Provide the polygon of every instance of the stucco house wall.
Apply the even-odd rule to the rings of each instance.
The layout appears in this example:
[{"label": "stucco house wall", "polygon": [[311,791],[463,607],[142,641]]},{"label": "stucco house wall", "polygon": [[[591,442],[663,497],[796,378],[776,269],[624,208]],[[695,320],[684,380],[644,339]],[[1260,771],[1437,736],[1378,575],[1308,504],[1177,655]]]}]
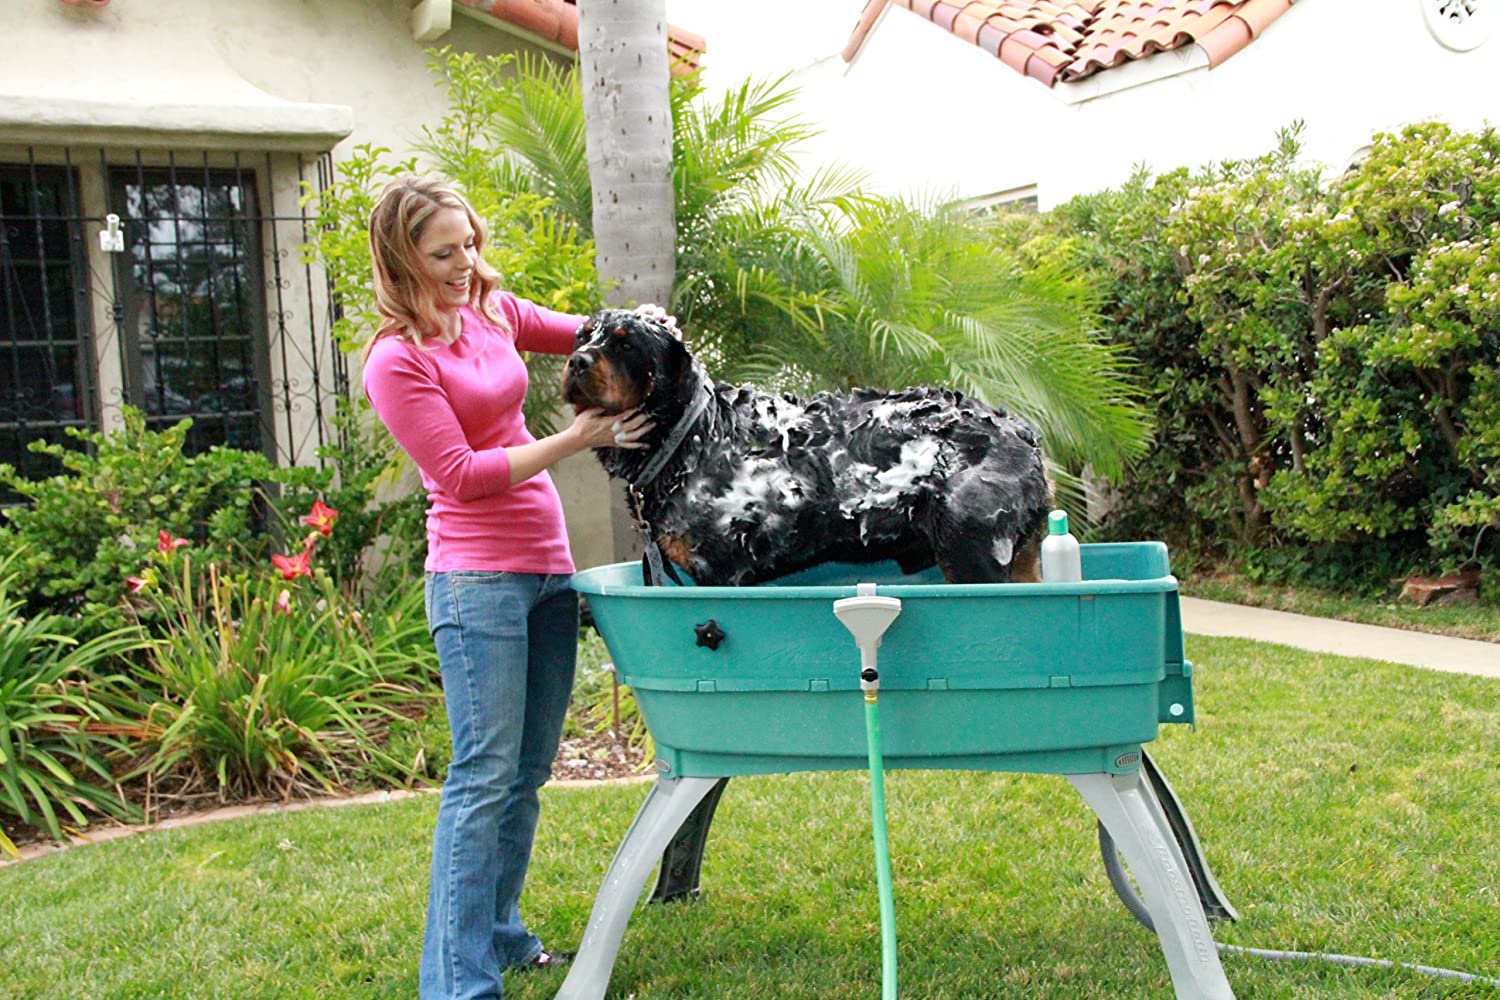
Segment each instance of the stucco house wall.
[{"label": "stucco house wall", "polygon": [[1277,131],[1299,119],[1306,123],[1304,157],[1336,171],[1346,167],[1376,132],[1432,116],[1469,129],[1500,116],[1500,41],[1490,40],[1466,52],[1446,47],[1427,29],[1421,0],[1299,0],[1248,46],[1212,70],[1197,46],[1160,54],[1051,89],[1017,73],[994,56],[905,9],[887,7],[850,64],[840,58],[866,0],[827,0],[815,6],[793,0],[760,0],[753,25],[731,6],[709,0],[669,0],[669,14],[715,41],[705,60],[710,86],[727,86],[748,72],[770,77],[785,72],[801,91],[796,110],[824,130],[805,150],[809,163],[838,160],[868,170],[873,188],[891,193],[926,191],[972,200],[1032,189],[1043,210],[1077,195],[1120,184],[1139,163],[1156,172],[1263,153],[1273,148]]},{"label": "stucco house wall", "polygon": [[[314,182],[324,153],[336,163],[360,143],[384,146],[405,158],[422,125],[438,121],[446,99],[427,66],[425,50],[436,43],[485,55],[533,48],[514,33],[469,17],[458,16],[435,43],[415,39],[411,0],[260,0],[219,4],[196,0],[117,0],[104,6],[45,0],[5,4],[6,55],[0,61],[0,166],[66,165],[76,192],[88,274],[109,276],[116,263],[95,238],[117,197],[120,170],[162,168],[201,173],[211,168],[251,176],[263,216],[276,218],[261,235],[266,288],[261,296],[275,409],[275,448],[285,460],[309,462],[326,409],[311,397],[314,374],[326,392],[334,365],[326,289],[316,268],[302,267],[297,251],[305,236],[298,203],[302,181]],[[567,512],[576,558],[583,567],[614,558],[605,479],[590,455],[572,457],[554,470]],[[123,396],[121,322],[104,281],[93,281],[86,315],[97,370],[95,423],[118,425]]]}]

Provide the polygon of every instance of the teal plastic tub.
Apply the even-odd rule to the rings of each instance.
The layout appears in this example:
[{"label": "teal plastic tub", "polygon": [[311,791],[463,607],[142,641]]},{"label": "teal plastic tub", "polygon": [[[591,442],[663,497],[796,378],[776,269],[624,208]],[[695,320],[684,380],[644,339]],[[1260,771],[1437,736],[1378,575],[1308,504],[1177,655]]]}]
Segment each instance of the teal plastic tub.
[{"label": "teal plastic tub", "polygon": [[935,571],[907,577],[893,564],[828,564],[757,587],[643,586],[639,563],[618,563],[578,572],[572,584],[587,600],[622,683],[632,686],[656,746],[658,770],[668,777],[707,777],[866,767],[868,763],[857,646],[831,607],[836,599],[855,596],[857,582],[874,582],[880,595],[900,598],[903,607],[879,646],[880,707],[887,768],[943,768],[1051,773],[1130,772],[1139,766],[1141,745],[1156,738],[1159,724],[1192,722],[1191,665],[1183,655],[1178,589],[1161,542],[1082,545],[1082,583],[947,585]]}]

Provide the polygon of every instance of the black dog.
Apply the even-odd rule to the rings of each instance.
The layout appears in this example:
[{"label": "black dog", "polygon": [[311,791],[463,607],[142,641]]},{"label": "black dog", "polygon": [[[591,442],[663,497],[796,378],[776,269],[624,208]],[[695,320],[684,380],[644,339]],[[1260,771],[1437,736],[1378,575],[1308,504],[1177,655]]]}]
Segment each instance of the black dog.
[{"label": "black dog", "polygon": [[713,382],[669,327],[626,310],[604,310],[582,324],[564,374],[564,396],[571,405],[620,412],[638,408],[655,422],[646,449],[595,449],[606,472],[629,483],[634,512],[666,557],[703,585],[750,585],[826,561],[865,562],[894,559],[909,573],[937,563],[949,582],[997,582],[1039,579],[1038,556],[1051,494],[1036,430],[1026,422],[947,389],[915,388],[894,392],[821,393],[806,401]]}]

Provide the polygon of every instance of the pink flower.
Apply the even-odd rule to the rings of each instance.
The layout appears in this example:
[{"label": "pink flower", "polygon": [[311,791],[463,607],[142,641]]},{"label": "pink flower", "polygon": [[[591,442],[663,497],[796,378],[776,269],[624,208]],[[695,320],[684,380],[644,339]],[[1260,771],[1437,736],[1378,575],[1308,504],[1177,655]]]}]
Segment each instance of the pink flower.
[{"label": "pink flower", "polygon": [[281,573],[284,580],[290,581],[302,576],[311,576],[310,561],[312,552],[311,548],[305,548],[298,556],[289,557],[275,553],[271,557],[273,564]]},{"label": "pink flower", "polygon": [[287,589],[282,589],[278,595],[273,605],[273,612],[291,616],[291,592]]},{"label": "pink flower", "polygon": [[334,523],[339,515],[338,511],[328,506],[320,499],[315,499],[309,514],[300,519],[301,523],[308,525],[316,530],[325,537],[330,536]]},{"label": "pink flower", "polygon": [[142,592],[149,584],[149,579],[136,576],[128,576],[126,579],[127,588],[128,592],[133,594]]},{"label": "pink flower", "polygon": [[189,539],[175,537],[168,531],[162,528],[158,535],[158,550],[163,553],[170,553],[178,548],[190,545]]}]

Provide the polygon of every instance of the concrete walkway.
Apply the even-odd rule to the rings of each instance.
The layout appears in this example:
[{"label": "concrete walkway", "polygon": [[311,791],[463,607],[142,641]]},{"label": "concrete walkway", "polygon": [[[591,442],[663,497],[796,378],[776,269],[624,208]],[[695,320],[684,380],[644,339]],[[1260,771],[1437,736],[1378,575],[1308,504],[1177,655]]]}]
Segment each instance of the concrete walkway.
[{"label": "concrete walkway", "polygon": [[1500,644],[1434,635],[1386,627],[1354,623],[1219,602],[1183,597],[1181,603],[1184,632],[1202,635],[1240,637],[1313,651],[1381,660],[1441,671],[1475,674],[1500,680]]}]

